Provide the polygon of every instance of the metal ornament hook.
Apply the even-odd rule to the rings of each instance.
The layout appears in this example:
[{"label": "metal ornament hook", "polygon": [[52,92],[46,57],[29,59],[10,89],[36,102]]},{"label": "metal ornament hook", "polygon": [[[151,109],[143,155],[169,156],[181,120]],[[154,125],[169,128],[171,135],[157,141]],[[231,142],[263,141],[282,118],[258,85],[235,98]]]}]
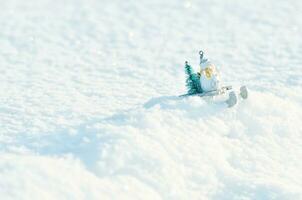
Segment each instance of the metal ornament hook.
[{"label": "metal ornament hook", "polygon": [[200,58],[201,59],[203,59],[204,53],[201,49],[199,52]]}]

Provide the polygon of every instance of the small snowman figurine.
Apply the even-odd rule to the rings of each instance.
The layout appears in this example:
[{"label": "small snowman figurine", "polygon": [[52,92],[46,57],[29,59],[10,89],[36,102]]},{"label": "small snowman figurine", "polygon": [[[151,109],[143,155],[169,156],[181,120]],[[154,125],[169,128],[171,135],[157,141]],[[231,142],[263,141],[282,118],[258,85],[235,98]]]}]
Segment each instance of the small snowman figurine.
[{"label": "small snowman figurine", "polygon": [[[227,86],[221,87],[220,82],[220,76],[218,71],[214,65],[208,59],[204,58],[203,50],[199,52],[200,58],[200,72],[194,73],[192,68],[186,60],[185,65],[185,73],[187,74],[186,85],[188,90],[187,94],[180,96],[185,97],[193,95],[197,95],[201,97],[209,96],[212,97],[223,94],[228,94],[229,97],[225,102],[227,103],[228,107],[234,106],[237,102],[237,97],[236,92],[232,90],[232,86]],[[248,91],[246,86],[240,86],[240,93],[241,99],[248,99]],[[227,93],[227,91],[231,91],[229,92]]]},{"label": "small snowman figurine", "polygon": [[203,92],[207,92],[214,91],[218,90],[220,87],[220,77],[218,72],[216,68],[211,62],[211,61],[205,58],[204,59],[204,55],[203,51],[201,51],[199,52],[200,56],[200,71],[198,74],[200,77],[200,81],[201,87]]}]

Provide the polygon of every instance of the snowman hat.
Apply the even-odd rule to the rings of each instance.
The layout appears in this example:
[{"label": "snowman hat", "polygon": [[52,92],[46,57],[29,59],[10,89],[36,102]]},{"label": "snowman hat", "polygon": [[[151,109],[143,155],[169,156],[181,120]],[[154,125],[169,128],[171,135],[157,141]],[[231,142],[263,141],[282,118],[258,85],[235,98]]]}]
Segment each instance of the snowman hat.
[{"label": "snowman hat", "polygon": [[210,65],[211,65],[211,61],[210,60],[205,58],[204,56],[204,52],[201,50],[200,52],[199,50],[200,60],[200,68],[203,69],[204,69]]}]

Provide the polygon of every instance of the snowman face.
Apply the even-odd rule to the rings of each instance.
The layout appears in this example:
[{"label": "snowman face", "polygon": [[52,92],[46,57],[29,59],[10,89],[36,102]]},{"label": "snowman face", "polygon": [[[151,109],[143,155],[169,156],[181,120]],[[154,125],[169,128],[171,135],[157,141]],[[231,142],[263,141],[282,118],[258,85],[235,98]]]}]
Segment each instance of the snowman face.
[{"label": "snowman face", "polygon": [[212,76],[216,74],[216,69],[214,65],[210,65],[208,66],[204,69],[202,69],[200,73],[204,75],[205,75],[206,78],[211,79]]}]

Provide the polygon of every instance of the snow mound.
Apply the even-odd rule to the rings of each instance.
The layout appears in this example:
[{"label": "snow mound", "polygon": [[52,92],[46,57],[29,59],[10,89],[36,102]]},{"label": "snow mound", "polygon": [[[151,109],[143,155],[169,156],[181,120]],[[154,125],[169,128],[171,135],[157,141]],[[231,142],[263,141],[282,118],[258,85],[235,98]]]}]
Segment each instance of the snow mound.
[{"label": "snow mound", "polygon": [[[28,139],[25,143],[29,155],[24,157],[6,155],[2,157],[0,167],[6,169],[0,180],[0,185],[5,185],[6,194],[12,194],[18,186],[28,193],[47,193],[49,198],[63,197],[67,199],[71,198],[82,199],[102,197],[109,198],[119,198],[121,193],[132,199],[148,198],[153,199],[184,199],[188,196],[193,199],[296,199],[301,197],[302,193],[300,186],[302,178],[300,171],[302,167],[301,157],[302,147],[300,120],[302,116],[300,104],[289,102],[272,94],[252,91],[249,100],[243,102],[234,108],[229,110],[224,104],[210,104],[198,97],[183,99],[175,97],[163,97],[150,99],[144,106],[117,113],[108,118],[83,124],[79,127],[75,127],[76,132],[70,133],[61,133]],[[64,185],[71,190],[65,194],[57,184]],[[7,150],[15,153],[21,150],[12,148]],[[42,184],[45,177],[51,181],[46,184]],[[13,197],[18,197],[25,192],[15,193]],[[24,174],[23,168],[32,169]],[[19,176],[22,180],[12,181]],[[40,171],[39,175],[30,171]],[[28,187],[35,184],[36,188]],[[74,181],[81,183],[73,185]],[[50,190],[50,184],[55,187]],[[30,152],[37,154],[32,156]]]},{"label": "snow mound", "polygon": [[101,162],[97,162],[97,174],[102,174],[109,171],[113,174],[124,175],[129,173],[135,176],[159,193],[165,199],[183,199],[187,196],[197,199],[204,198],[223,199],[247,198],[254,199],[272,199],[297,198],[301,196],[301,176],[299,172],[302,167],[302,163],[299,159],[302,145],[300,137],[302,127],[298,125],[302,116],[300,104],[290,103],[283,99],[271,94],[252,92],[251,99],[257,100],[244,102],[234,109],[226,109],[224,105],[210,105],[197,97],[181,100],[169,97],[157,98],[158,104],[148,109],[138,109],[115,115],[104,123],[96,124],[101,132],[110,135],[117,135],[116,139],[112,140],[101,151]]}]

